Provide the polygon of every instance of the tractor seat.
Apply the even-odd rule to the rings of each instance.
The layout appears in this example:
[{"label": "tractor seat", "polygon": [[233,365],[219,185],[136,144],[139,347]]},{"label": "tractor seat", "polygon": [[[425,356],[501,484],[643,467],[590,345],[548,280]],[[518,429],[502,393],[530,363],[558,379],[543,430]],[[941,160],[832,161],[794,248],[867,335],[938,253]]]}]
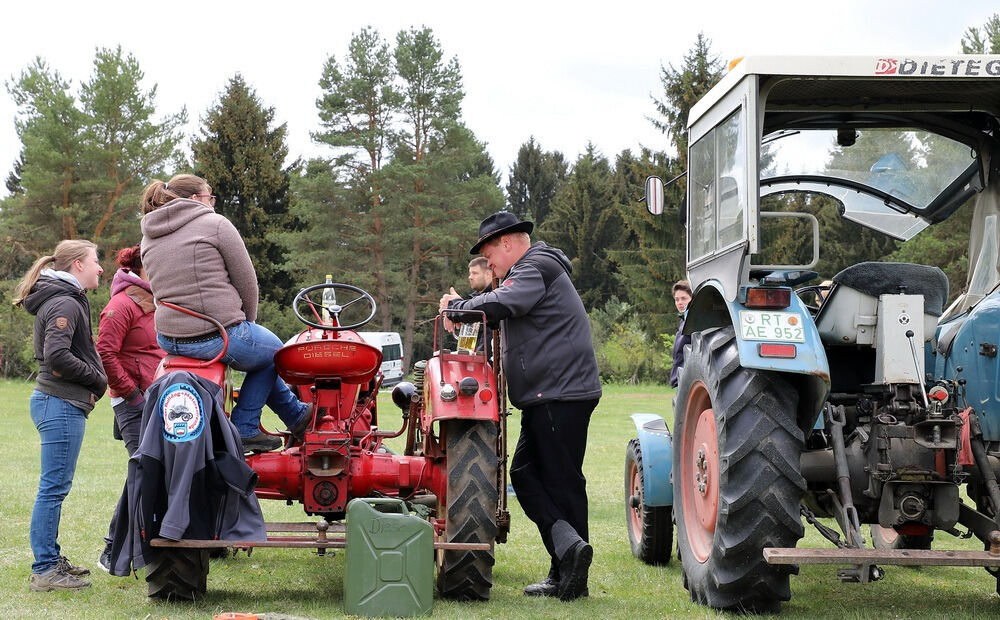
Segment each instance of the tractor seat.
[{"label": "tractor seat", "polygon": [[947,277],[942,270],[936,267],[916,264],[901,263],[865,262],[844,269],[832,278],[835,284],[849,287],[869,296],[877,298],[884,294],[898,294],[903,292],[907,294],[924,296],[924,312],[935,317],[941,317],[948,296],[949,284]]},{"label": "tractor seat", "polygon": [[166,374],[180,370],[187,371],[206,379],[220,386],[224,385],[226,376],[227,366],[221,362],[208,363],[204,360],[200,360],[182,356],[168,355],[163,358],[158,366],[154,375],[157,379]]},{"label": "tractor seat", "polygon": [[849,344],[870,345],[874,344],[875,327],[877,323],[879,296],[889,294],[923,295],[925,337],[930,338],[933,334],[937,319],[942,314],[948,294],[948,280],[943,271],[935,267],[906,263],[864,262],[844,269],[833,277],[833,285],[816,318],[817,327],[823,341],[830,344]]}]

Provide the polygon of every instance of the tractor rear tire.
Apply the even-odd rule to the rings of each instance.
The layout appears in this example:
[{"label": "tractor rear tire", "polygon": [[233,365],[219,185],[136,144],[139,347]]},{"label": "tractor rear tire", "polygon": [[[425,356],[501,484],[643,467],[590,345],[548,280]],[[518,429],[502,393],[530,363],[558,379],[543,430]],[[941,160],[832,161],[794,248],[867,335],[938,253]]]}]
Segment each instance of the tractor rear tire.
[{"label": "tractor rear tire", "polygon": [[655,565],[665,565],[670,562],[673,532],[672,511],[671,506],[646,506],[643,489],[644,477],[641,446],[638,439],[632,439],[626,448],[624,489],[625,495],[625,521],[632,552],[635,557],[648,564]]},{"label": "tractor rear tire", "polygon": [[206,593],[209,568],[209,551],[205,549],[161,548],[157,550],[156,558],[146,566],[146,580],[148,584],[148,597],[167,600],[196,600]]},{"label": "tractor rear tire", "polygon": [[874,524],[870,528],[870,532],[874,548],[882,550],[904,549],[917,550],[927,550],[932,549],[933,533],[926,535],[902,535],[898,533],[892,528],[884,528],[878,525]]},{"label": "tractor rear tire", "polygon": [[807,486],[798,465],[805,438],[797,423],[798,391],[779,373],[741,367],[733,328],[724,327],[693,334],[678,392],[673,454],[674,500],[678,544],[685,584],[693,601],[718,609],[764,613],[780,612],[780,602],[790,600],[789,575],[798,572],[797,566],[766,564],[762,552],[765,547],[793,547],[805,532],[800,517],[800,501]]},{"label": "tractor rear tire", "polygon": [[[447,485],[447,506],[439,506],[438,516],[445,515],[445,541],[465,543],[474,542],[494,543],[497,533],[496,513],[499,499],[497,485],[497,425],[494,421],[449,420],[441,422],[446,439]],[[493,583],[492,570],[495,560],[493,547],[488,550],[446,550],[437,552],[438,575],[437,580],[438,590],[442,598],[464,601],[488,600]]]}]

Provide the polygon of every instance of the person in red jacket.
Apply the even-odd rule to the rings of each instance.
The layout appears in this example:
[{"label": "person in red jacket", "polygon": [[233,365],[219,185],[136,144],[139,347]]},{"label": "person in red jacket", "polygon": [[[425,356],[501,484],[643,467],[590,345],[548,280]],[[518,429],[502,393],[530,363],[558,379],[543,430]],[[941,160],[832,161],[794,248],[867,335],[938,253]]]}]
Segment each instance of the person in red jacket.
[{"label": "person in red jacket", "polygon": [[[166,353],[157,344],[154,322],[154,305],[153,298],[140,257],[140,247],[136,245],[117,251],[116,258],[119,267],[112,280],[110,301],[100,314],[99,333],[96,346],[107,377],[115,419],[116,438],[123,440],[130,456],[136,451],[139,445],[145,391],[153,381],[156,368]],[[99,564],[106,572],[110,569],[111,533],[115,528],[118,517],[117,510],[112,518]]]}]

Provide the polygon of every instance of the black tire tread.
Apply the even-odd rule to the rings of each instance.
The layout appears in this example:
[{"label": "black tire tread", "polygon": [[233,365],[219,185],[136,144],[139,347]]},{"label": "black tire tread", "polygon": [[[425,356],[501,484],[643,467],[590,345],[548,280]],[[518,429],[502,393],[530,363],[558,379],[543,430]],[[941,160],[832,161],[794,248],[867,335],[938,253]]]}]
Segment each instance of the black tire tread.
[{"label": "black tire tread", "polygon": [[[713,546],[707,561],[700,565],[686,549],[687,537],[681,513],[677,518],[679,552],[692,600],[718,609],[764,612],[780,611],[780,602],[790,600],[789,574],[797,573],[797,566],[770,565],[763,560],[763,547],[793,547],[804,533],[798,506],[807,485],[799,470],[799,460],[805,437],[796,420],[798,393],[779,373],[741,368],[733,328],[726,327],[693,334],[678,395],[678,410],[683,412],[688,389],[694,380],[701,379],[709,391],[716,417],[719,446],[719,512]],[[675,513],[683,512],[681,495],[675,490]],[[681,445],[675,445],[674,471],[678,473]],[[680,442],[684,430],[678,425],[673,436]]]},{"label": "black tire tread", "polygon": [[[497,476],[498,460],[496,452],[497,425],[491,421],[450,420],[445,422],[447,435],[448,505],[446,509],[446,541],[451,542],[494,542],[497,533],[496,510],[498,501]],[[489,550],[454,550],[442,552],[437,581],[439,594],[444,598],[463,601],[488,600],[493,583],[492,570],[495,560],[493,547]]]},{"label": "black tire tread", "polygon": [[205,594],[207,587],[207,577],[209,570],[209,550],[169,548],[159,548],[155,558],[146,566],[146,577],[149,597],[167,600],[196,600]]},{"label": "black tire tread", "polygon": [[649,507],[642,502],[640,509],[642,532],[632,532],[630,514],[632,509],[628,502],[631,489],[631,481],[629,475],[630,463],[635,462],[641,482],[644,477],[642,466],[642,454],[640,442],[636,437],[628,443],[626,451],[625,470],[625,515],[626,527],[633,555],[645,563],[653,565],[666,565],[670,562],[673,533],[672,510],[670,506]]}]

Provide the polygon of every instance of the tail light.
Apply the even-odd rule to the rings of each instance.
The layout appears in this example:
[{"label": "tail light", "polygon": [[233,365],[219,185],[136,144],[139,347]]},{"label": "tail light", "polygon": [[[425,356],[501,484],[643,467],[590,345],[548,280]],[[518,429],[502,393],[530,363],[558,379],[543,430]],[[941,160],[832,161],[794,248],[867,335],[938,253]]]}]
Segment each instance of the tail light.
[{"label": "tail light", "polygon": [[793,344],[762,343],[758,345],[758,352],[761,357],[780,358],[795,358],[797,353],[796,346]]},{"label": "tail light", "polygon": [[791,289],[787,288],[760,288],[748,288],[745,305],[749,308],[758,309],[781,309],[789,306],[791,298]]}]

